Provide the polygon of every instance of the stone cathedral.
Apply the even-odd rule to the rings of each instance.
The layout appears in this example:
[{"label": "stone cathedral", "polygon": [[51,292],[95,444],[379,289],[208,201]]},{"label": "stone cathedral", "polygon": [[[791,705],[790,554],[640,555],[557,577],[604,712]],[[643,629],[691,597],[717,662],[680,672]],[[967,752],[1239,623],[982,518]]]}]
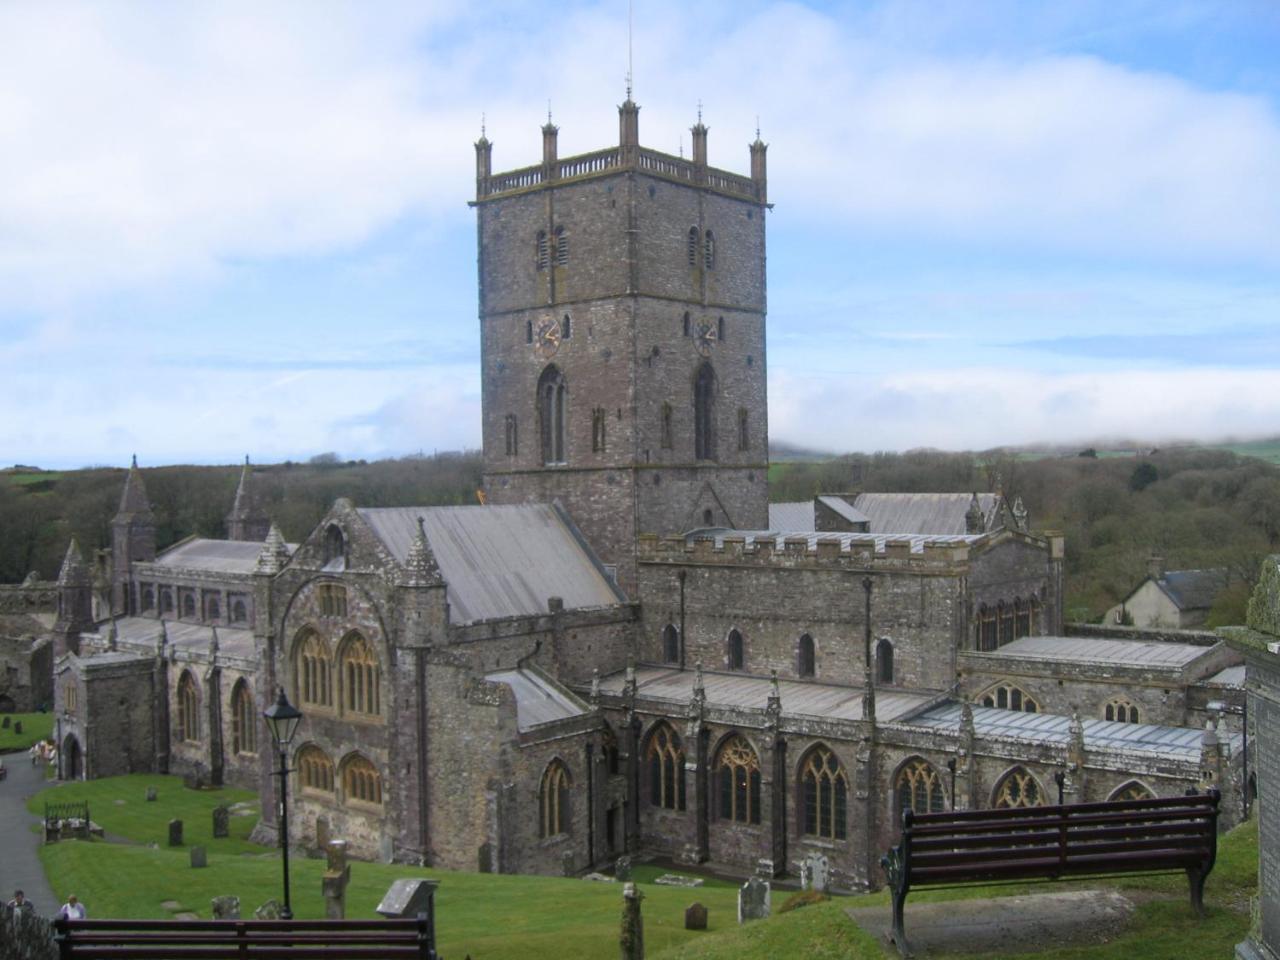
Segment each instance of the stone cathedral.
[{"label": "stone cathedral", "polygon": [[541,163],[495,174],[487,138],[475,144],[483,400],[484,502],[470,507],[366,508],[340,498],[303,543],[288,543],[257,504],[247,462],[222,540],[188,538],[160,552],[141,470],[130,468],[107,557],[91,565],[71,543],[59,579],[53,675],[62,778],[154,771],[255,787],[262,794],[261,840],[274,841],[275,784],[261,714],[281,686],[305,715],[293,746],[294,837],[309,847],[342,837],[362,856],[458,869],[576,875],[607,865],[622,852],[745,874],[792,875],[807,854],[827,855],[836,885],[855,890],[880,884],[879,856],[894,839],[901,811],[1041,804],[1222,789],[1224,822],[1234,822],[1248,793],[1241,732],[1223,707],[1243,700],[1241,659],[1211,634],[1111,630],[1063,635],[1063,543],[1001,494],[837,493],[803,503],[769,504],[766,375],[766,144],[749,144],[749,176],[710,166],[707,126],[695,124],[689,160],[642,147],[637,104],[621,105],[616,146],[560,159],[555,126],[543,126]]}]

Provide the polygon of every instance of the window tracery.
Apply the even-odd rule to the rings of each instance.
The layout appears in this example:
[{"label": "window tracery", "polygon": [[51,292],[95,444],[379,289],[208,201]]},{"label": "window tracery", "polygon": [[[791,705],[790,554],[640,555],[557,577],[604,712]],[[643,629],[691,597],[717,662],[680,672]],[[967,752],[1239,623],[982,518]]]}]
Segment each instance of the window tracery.
[{"label": "window tracery", "polygon": [[674,810],[685,810],[685,792],[684,773],[685,757],[680,738],[670,726],[664,722],[658,724],[650,734],[646,754],[650,783],[650,799],[654,806]]},{"label": "window tracery", "polygon": [[930,813],[943,812],[946,808],[946,795],[942,779],[935,767],[923,758],[914,758],[903,765],[898,774],[895,785],[896,805],[898,811],[909,809],[914,813]]},{"label": "window tracery", "polygon": [[823,744],[810,749],[802,765],[801,781],[803,798],[802,813],[802,834],[843,841],[847,836],[847,811],[848,779],[838,759],[832,751]]},{"label": "window tracery", "polygon": [[1042,790],[1033,775],[1021,767],[1016,767],[1004,775],[996,787],[993,806],[997,808],[1022,808],[1042,806],[1045,802]]},{"label": "window tracery", "polygon": [[720,819],[744,823],[760,824],[761,775],[758,756],[747,740],[740,735],[734,734],[723,744],[717,754],[714,767],[718,788]]},{"label": "window tracery", "polygon": [[559,759],[552,761],[545,770],[541,783],[539,797],[539,808],[540,834],[543,839],[569,833],[569,796],[570,780],[567,768]]},{"label": "window tracery", "polygon": [[1011,684],[999,684],[987,690],[978,700],[984,706],[1033,713],[1039,712],[1039,704],[1034,698],[1027,694],[1018,686]]}]

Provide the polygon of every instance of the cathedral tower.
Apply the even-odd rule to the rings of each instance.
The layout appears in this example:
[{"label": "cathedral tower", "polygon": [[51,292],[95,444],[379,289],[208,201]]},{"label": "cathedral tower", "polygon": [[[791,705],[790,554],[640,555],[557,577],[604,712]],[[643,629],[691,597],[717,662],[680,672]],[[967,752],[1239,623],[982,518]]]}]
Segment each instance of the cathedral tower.
[{"label": "cathedral tower", "polygon": [[638,106],[629,99],[619,109],[619,145],[562,160],[557,155],[557,128],[547,119],[541,164],[494,175],[490,141],[476,143],[479,301],[482,347],[483,444],[486,496],[495,503],[561,500],[605,563],[617,565],[619,585],[634,589],[636,537],[713,526],[761,529],[767,525],[766,288],[765,278],[766,146],[757,138],[750,148],[750,178],[708,166],[707,129],[700,120],[693,128],[693,158],[683,159],[639,146]]}]

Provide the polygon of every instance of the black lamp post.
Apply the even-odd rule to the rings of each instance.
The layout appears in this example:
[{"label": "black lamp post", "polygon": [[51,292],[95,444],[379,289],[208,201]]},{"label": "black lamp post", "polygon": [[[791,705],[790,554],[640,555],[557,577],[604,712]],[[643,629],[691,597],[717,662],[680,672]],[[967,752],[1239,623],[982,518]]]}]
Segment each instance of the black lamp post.
[{"label": "black lamp post", "polygon": [[280,779],[279,821],[278,826],[282,851],[284,902],[280,919],[291,920],[292,916],[290,901],[288,824],[287,796],[288,750],[302,716],[301,712],[288,702],[283,686],[279,688],[278,700],[262,714],[265,719],[279,752],[280,765],[277,773]]}]

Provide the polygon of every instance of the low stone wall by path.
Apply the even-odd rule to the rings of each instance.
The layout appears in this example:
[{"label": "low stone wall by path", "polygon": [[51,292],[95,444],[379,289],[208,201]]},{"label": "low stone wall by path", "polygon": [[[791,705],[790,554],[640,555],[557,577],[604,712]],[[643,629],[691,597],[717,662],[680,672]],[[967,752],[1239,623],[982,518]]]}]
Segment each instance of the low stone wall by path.
[{"label": "low stone wall by path", "polygon": [[43,917],[21,911],[16,911],[0,902],[0,956],[0,960],[57,960],[58,952],[53,940],[53,929],[51,921]]}]

